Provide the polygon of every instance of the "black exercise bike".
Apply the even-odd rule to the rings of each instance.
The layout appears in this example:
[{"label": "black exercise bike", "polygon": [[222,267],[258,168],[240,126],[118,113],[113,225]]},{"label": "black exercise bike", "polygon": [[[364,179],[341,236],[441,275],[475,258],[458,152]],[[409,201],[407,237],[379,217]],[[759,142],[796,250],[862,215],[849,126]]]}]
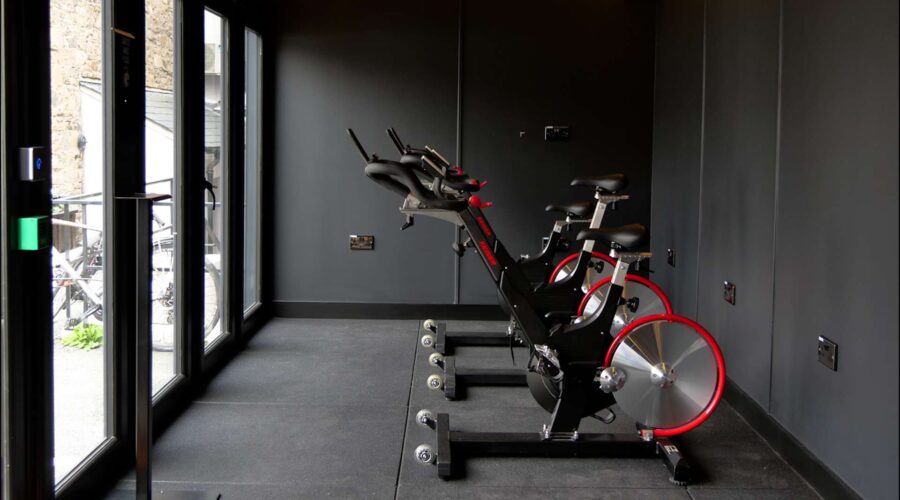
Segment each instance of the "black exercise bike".
[{"label": "black exercise bike", "polygon": [[[544,456],[660,456],[669,468],[672,482],[685,485],[690,478],[690,468],[670,438],[698,427],[712,414],[721,399],[725,381],[725,361],[714,338],[699,324],[675,314],[659,314],[637,319],[614,335],[612,329],[630,266],[651,255],[637,250],[647,242],[644,226],[634,224],[617,228],[581,230],[576,240],[607,243],[616,262],[602,306],[581,322],[573,322],[569,311],[584,298],[578,294],[584,276],[573,273],[569,278],[580,285],[574,290],[565,280],[536,290],[521,269],[521,264],[509,254],[486,219],[479,199],[473,201],[469,191],[456,189],[431,176],[431,190],[425,187],[430,175],[410,161],[396,162],[368,155],[353,132],[349,132],[366,163],[365,174],[374,181],[404,198],[400,210],[406,217],[420,215],[450,222],[465,229],[499,291],[499,295],[521,330],[521,335],[531,354],[528,382],[532,395],[541,406],[551,412],[551,420],[537,433],[494,433],[451,431],[448,415],[419,411],[417,422],[437,430],[437,450],[425,444],[415,449],[418,462],[437,463],[439,476],[447,479],[455,473],[453,460],[465,455]],[[614,404],[637,421],[635,434],[579,434],[580,421],[609,409]],[[581,250],[577,271],[582,260],[591,261],[591,251]]]}]

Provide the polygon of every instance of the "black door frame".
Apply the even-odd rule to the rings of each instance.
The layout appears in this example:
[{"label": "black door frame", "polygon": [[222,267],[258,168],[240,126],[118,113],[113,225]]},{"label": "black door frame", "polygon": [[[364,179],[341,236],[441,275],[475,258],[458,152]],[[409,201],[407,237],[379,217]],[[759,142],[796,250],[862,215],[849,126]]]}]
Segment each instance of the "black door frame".
[{"label": "black door frame", "polygon": [[2,336],[2,414],[3,496],[9,498],[48,498],[53,491],[52,449],[52,329],[50,295],[50,250],[22,251],[15,249],[18,217],[50,215],[49,181],[25,183],[18,178],[18,148],[26,146],[50,146],[50,88],[39,83],[49,81],[49,2],[45,0],[1,0],[2,4],[2,112],[4,116],[2,131],[2,171],[0,186],[2,193],[2,288],[2,309],[8,313],[4,320]]},{"label": "black door frame", "polygon": [[[50,146],[50,85],[49,0],[2,0],[3,41],[2,106],[3,121],[0,202],[3,209],[0,278],[2,284],[2,310],[15,313],[4,317],[0,358],[3,468],[0,478],[2,498],[91,498],[112,487],[134,463],[134,347],[131,331],[135,313],[131,300],[111,300],[119,293],[127,297],[134,288],[133,214],[110,200],[145,190],[144,148],[145,92],[144,40],[145,16],[143,3],[129,0],[104,0],[103,68],[104,92],[106,265],[110,274],[104,307],[107,315],[106,441],[57,486],[53,469],[53,368],[50,287],[51,261],[49,249],[31,252],[14,250],[15,222],[19,216],[50,215],[49,179],[43,183],[29,183],[18,180],[17,147],[24,145]],[[262,295],[263,306],[247,318],[243,319],[243,215],[242,204],[244,164],[243,125],[244,61],[244,27],[249,27],[266,40],[260,22],[229,0],[175,0],[176,179],[176,218],[179,230],[176,252],[176,317],[176,376],[154,400],[154,432],[158,435],[186,408],[199,391],[269,317],[266,296]],[[207,6],[228,20],[226,47],[226,112],[222,138],[227,138],[226,189],[232,203],[225,205],[225,310],[222,317],[227,338],[207,354],[204,348],[203,300],[204,178],[201,166],[204,161],[204,76],[203,15]],[[266,234],[268,206],[262,199],[262,235]],[[262,162],[266,162],[271,140],[264,134]],[[272,105],[263,97],[263,116]],[[263,258],[262,280],[268,276]]]}]

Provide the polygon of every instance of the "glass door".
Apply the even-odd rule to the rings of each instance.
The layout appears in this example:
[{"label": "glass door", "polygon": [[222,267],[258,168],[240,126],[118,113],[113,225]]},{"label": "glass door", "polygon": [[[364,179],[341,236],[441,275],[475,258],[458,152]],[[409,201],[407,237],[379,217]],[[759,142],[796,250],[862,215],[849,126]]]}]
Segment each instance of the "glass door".
[{"label": "glass door", "polygon": [[260,198],[261,189],[262,103],[262,40],[257,32],[245,28],[245,57],[244,130],[244,152],[243,221],[244,225],[243,250],[243,317],[248,317],[261,305],[260,286],[261,213]]},{"label": "glass door", "polygon": [[58,483],[106,439],[106,388],[108,315],[106,305],[109,274],[107,267],[107,234],[106,206],[110,199],[106,190],[105,166],[102,2],[94,0],[50,0],[50,39],[51,145],[53,153],[51,194],[52,272],[51,282],[53,338],[55,477]]},{"label": "glass door", "polygon": [[180,325],[177,308],[176,250],[181,239],[178,224],[179,193],[176,189],[176,139],[177,135],[175,73],[175,0],[145,0],[146,57],[145,124],[145,189],[147,193],[168,194],[173,198],[155,204],[153,208],[153,226],[151,263],[153,268],[151,283],[152,311],[151,317],[152,357],[152,381],[154,394],[158,393],[178,375],[179,344],[177,337]]},{"label": "glass door", "polygon": [[204,212],[205,219],[204,260],[204,309],[205,347],[208,351],[226,336],[228,324],[225,305],[226,233],[225,205],[229,204],[227,179],[229,151],[227,121],[228,106],[227,83],[228,70],[226,44],[228,27],[226,18],[207,8],[204,13],[205,79],[204,101],[205,125],[205,155],[204,174],[206,189]]}]

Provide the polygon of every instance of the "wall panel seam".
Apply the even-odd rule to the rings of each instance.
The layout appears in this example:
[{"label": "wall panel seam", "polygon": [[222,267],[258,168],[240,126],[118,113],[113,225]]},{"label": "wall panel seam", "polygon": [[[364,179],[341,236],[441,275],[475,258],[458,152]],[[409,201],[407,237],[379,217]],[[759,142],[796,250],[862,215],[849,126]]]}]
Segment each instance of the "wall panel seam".
[{"label": "wall panel seam", "polygon": [[772,410],[773,396],[772,392],[774,372],[775,330],[776,281],[777,259],[777,247],[779,212],[781,152],[782,77],[783,73],[783,46],[784,38],[783,34],[784,0],[779,1],[778,53],[777,90],[775,143],[774,186],[773,201],[772,244],[771,266],[772,286],[771,290],[772,298],[770,332],[770,349],[768,401],[766,411],[771,414]]},{"label": "wall panel seam", "polygon": [[706,106],[705,107],[706,91],[707,35],[707,10],[708,0],[704,0],[703,9],[703,22],[701,76],[701,110],[700,133],[700,149],[698,182],[697,239],[696,267],[695,286],[695,311],[694,316],[697,321],[701,321],[700,314],[700,286],[702,238],[702,233],[703,229],[702,225],[703,183],[705,148],[705,138]]}]

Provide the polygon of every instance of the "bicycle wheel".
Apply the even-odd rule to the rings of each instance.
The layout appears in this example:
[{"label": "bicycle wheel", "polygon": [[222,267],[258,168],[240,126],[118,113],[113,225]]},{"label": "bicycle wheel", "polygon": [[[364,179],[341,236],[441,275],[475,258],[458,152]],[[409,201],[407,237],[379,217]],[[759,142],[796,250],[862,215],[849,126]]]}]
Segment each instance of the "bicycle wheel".
[{"label": "bicycle wheel", "polygon": [[671,436],[687,432],[703,423],[717,407],[724,391],[725,375],[724,358],[715,340],[702,326],[684,317],[671,314],[663,314],[644,317],[632,323],[617,335],[606,354],[605,366],[614,367],[625,375],[624,386],[612,394],[621,409],[657,436]]},{"label": "bicycle wheel", "polygon": [[[614,336],[636,319],[655,314],[672,314],[673,311],[669,300],[665,293],[655,284],[649,280],[640,276],[627,274],[625,285],[622,295],[623,303],[617,310],[610,332]],[[580,317],[589,316],[600,310],[605,300],[612,278],[608,276],[592,286],[582,299],[577,312]]]},{"label": "bicycle wheel", "polygon": [[[583,291],[587,292],[593,284],[613,274],[613,270],[615,269],[616,261],[608,255],[594,251],[592,253],[591,266],[586,273]],[[556,267],[553,271],[549,279],[550,284],[561,281],[574,272],[576,264],[581,252],[575,252],[564,258]]]},{"label": "bicycle wheel", "polygon": [[221,280],[220,272],[216,266],[207,261],[204,277],[204,295],[205,299],[204,320],[204,338],[208,340],[212,337],[215,338],[217,333],[217,328],[221,315],[220,301],[219,292]]}]

